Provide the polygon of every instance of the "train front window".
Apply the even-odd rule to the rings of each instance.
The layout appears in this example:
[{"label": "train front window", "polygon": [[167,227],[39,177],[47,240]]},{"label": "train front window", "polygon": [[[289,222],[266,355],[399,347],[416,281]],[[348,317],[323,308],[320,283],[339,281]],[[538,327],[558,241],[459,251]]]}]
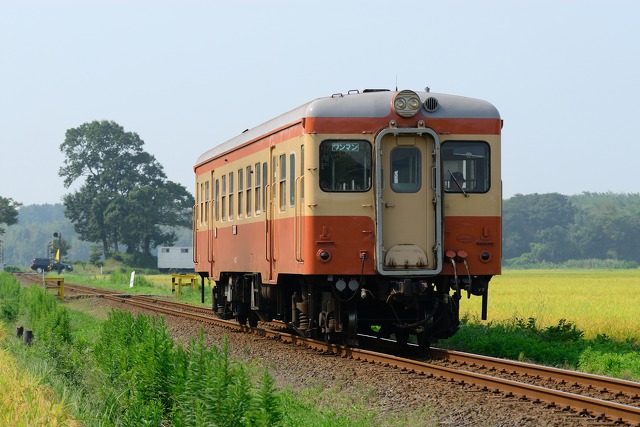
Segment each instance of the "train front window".
[{"label": "train front window", "polygon": [[359,192],[368,191],[371,187],[371,145],[368,141],[352,140],[325,140],[320,145],[320,187],[323,191],[332,192]]},{"label": "train front window", "polygon": [[490,148],[487,142],[481,141],[447,141],[442,144],[443,176],[445,192],[452,193],[483,193],[488,191],[490,187]]},{"label": "train front window", "polygon": [[399,193],[414,193],[419,191],[421,187],[421,155],[420,150],[414,147],[394,147],[391,152],[391,181],[390,186],[393,191]]}]

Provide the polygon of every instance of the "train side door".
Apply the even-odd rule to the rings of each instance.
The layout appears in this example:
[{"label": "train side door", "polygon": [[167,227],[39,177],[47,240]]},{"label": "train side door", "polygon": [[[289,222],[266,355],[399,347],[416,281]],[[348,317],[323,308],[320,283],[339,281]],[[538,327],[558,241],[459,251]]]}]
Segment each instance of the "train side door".
[{"label": "train side door", "polygon": [[376,137],[377,155],[376,163],[377,219],[376,266],[379,273],[385,275],[407,275],[438,274],[442,267],[442,253],[441,194],[439,158],[439,142],[436,134],[428,129],[387,129]]},{"label": "train side door", "polygon": [[265,178],[268,177],[269,181],[265,183],[267,190],[265,192],[266,204],[265,221],[266,255],[269,266],[269,276],[268,280],[271,282],[275,280],[276,257],[275,244],[275,225],[274,216],[276,207],[275,206],[277,200],[276,196],[277,182],[276,184],[277,159],[275,151],[275,146],[270,146],[270,173],[265,173]]}]

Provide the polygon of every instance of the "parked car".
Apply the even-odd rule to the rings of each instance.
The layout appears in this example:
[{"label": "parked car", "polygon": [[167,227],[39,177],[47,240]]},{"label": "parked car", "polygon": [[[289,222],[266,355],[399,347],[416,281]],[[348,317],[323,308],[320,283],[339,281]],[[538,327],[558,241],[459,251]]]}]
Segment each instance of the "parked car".
[{"label": "parked car", "polygon": [[44,271],[56,271],[60,272],[67,271],[73,271],[73,266],[67,263],[55,261],[51,264],[49,258],[34,258],[31,265],[31,269],[40,273]]}]

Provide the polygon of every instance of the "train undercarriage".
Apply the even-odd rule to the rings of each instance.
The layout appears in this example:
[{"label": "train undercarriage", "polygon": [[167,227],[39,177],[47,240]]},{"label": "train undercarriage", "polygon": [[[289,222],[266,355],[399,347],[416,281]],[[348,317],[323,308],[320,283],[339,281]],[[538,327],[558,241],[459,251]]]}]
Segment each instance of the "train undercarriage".
[{"label": "train undercarriage", "polygon": [[394,341],[401,347],[411,343],[427,349],[436,340],[453,336],[459,327],[459,302],[464,292],[485,297],[490,277],[479,276],[462,280],[457,277],[441,276],[425,279],[405,279],[393,280],[373,276],[351,277],[317,276],[281,276],[278,285],[263,284],[259,274],[245,273],[228,273],[222,275],[213,291],[213,309],[220,317],[228,319],[236,318],[239,323],[256,326],[259,320],[264,321],[278,320],[284,322],[290,329],[303,336],[349,346],[359,346],[359,337],[365,336]]}]

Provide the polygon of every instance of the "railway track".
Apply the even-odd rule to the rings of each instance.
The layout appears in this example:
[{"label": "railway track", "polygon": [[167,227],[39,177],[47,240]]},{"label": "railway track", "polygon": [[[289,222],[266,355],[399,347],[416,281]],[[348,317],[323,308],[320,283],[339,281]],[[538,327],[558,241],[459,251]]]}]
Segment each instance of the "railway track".
[{"label": "railway track", "polygon": [[636,426],[640,426],[640,383],[616,379],[560,369],[464,353],[434,349],[430,351],[426,358],[409,358],[313,340],[284,332],[280,329],[265,327],[253,328],[230,321],[220,319],[212,313],[210,308],[179,303],[156,297],[121,293],[77,285],[65,284],[66,290],[74,293],[100,296],[118,303],[215,325],[232,330],[248,332],[278,341],[312,349],[316,351],[400,370],[411,374],[441,379],[507,398],[516,398],[543,405],[551,410],[560,410],[591,418],[597,423]]}]

